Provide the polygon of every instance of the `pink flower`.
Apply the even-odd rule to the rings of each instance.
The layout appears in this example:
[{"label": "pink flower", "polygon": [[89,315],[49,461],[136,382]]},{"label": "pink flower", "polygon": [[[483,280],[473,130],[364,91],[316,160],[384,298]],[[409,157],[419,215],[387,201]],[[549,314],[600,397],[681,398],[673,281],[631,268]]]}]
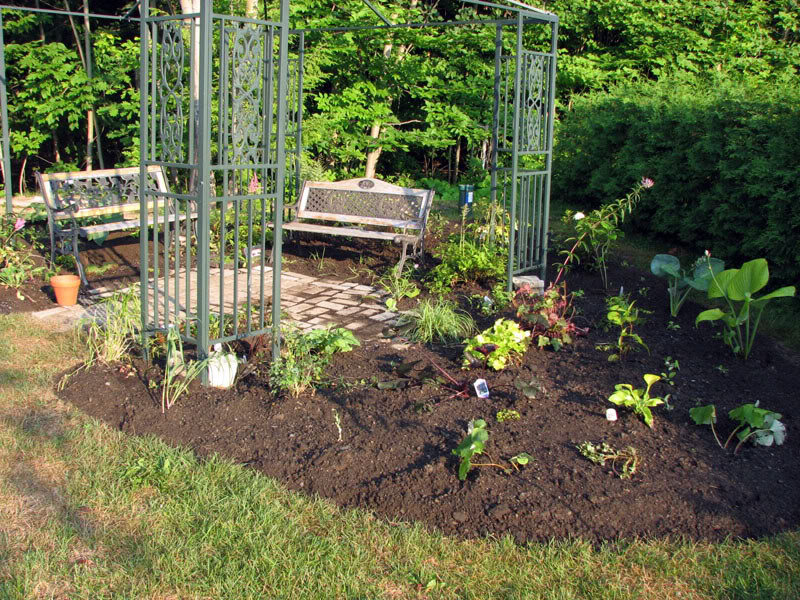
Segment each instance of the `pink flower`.
[{"label": "pink flower", "polygon": [[705,256],[707,257],[711,257],[711,254],[709,250],[705,250]]},{"label": "pink flower", "polygon": [[643,177],[641,181],[641,185],[646,189],[653,187],[654,183],[655,182],[651,179],[647,177]]},{"label": "pink flower", "polygon": [[15,224],[14,229],[15,232],[20,230],[21,229],[25,226],[26,222],[23,218],[22,219],[21,217],[16,220]]},{"label": "pink flower", "polygon": [[255,194],[259,191],[260,185],[259,179],[255,173],[254,173],[249,183],[248,194]]}]

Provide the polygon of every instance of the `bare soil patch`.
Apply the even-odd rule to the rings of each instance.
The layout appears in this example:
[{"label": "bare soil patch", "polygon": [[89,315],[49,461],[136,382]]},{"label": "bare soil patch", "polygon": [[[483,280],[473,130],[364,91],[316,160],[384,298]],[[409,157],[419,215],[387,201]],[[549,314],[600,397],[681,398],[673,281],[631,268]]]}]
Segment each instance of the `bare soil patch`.
[{"label": "bare soil patch", "polygon": [[[734,357],[709,326],[693,327],[699,306],[686,304],[671,330],[665,282],[645,272],[614,264],[610,270],[611,289],[630,291],[640,307],[654,311],[637,331],[649,347],[615,364],[595,346],[614,337],[602,329],[605,296],[596,273],[576,271],[567,277],[571,289],[584,289],[578,324],[589,328],[589,334],[559,352],[532,350],[506,371],[461,370],[461,347],[396,346],[389,340],[365,340],[359,349],[335,357],[326,386],[297,398],[270,393],[267,357],[231,390],[206,389],[197,385],[166,414],[161,413],[159,394],[148,383],[160,384],[160,368],[134,360],[132,365],[98,365],[71,377],[60,396],[84,411],[131,435],[157,435],[169,443],[189,447],[201,455],[220,454],[283,481],[288,488],[328,498],[342,506],[365,508],[390,521],[418,521],[449,534],[467,537],[508,534],[523,542],[575,536],[594,541],[619,538],[677,536],[714,541],[726,537],[759,537],[798,527],[800,523],[800,438],[797,431],[798,360],[769,338],[759,337],[748,362]],[[687,411],[698,404],[717,405],[720,436],[730,432],[729,409],[756,400],[765,408],[781,413],[789,435],[784,446],[766,448],[747,445],[736,456],[717,447],[710,430],[693,424]],[[396,246],[355,242],[334,248],[327,240],[286,243],[289,270],[349,278],[366,263],[379,274],[398,259]],[[670,408],[656,406],[653,430],[623,407],[616,422],[606,421],[607,399],[619,382],[642,387],[644,373],[662,373],[667,355],[680,361],[674,388],[659,381],[652,390],[657,397],[671,393]],[[456,478],[457,458],[450,453],[464,435],[468,421],[483,417],[490,431],[487,452],[496,462],[527,451],[535,460],[510,475],[491,467],[474,469],[463,483]],[[575,446],[585,441],[606,442],[618,449],[634,446],[643,462],[632,479],[619,479],[609,467],[595,465],[580,455]],[[487,379],[491,397],[452,398],[452,392],[430,381],[437,373],[431,360],[459,380]],[[415,382],[403,390],[378,389],[375,382],[394,378],[391,363],[417,360]],[[526,397],[516,385],[536,378],[540,386],[535,398]],[[495,414],[503,408],[519,411],[521,419],[498,422]],[[341,417],[342,441],[338,441],[333,411]],[[457,292],[457,299],[483,290],[471,289]],[[494,320],[482,318],[482,327]]]}]

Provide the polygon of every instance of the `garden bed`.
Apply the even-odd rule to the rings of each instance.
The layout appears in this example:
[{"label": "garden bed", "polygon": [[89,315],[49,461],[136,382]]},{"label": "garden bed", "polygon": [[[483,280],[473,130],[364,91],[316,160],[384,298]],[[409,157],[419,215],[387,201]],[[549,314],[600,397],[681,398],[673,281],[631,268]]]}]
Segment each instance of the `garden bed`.
[{"label": "garden bed", "polygon": [[[734,357],[709,324],[693,327],[700,307],[687,303],[671,327],[664,279],[612,263],[609,273],[610,289],[624,288],[641,308],[654,311],[637,330],[648,347],[613,364],[596,345],[614,339],[601,326],[606,311],[598,274],[577,270],[568,276],[570,290],[582,289],[577,324],[590,331],[559,352],[532,349],[505,371],[461,370],[461,347],[422,346],[389,339],[366,340],[352,352],[335,355],[327,372],[329,384],[295,398],[270,392],[267,359],[226,392],[192,385],[189,394],[163,415],[159,396],[160,368],[134,360],[132,365],[96,365],[69,377],[60,397],[115,428],[136,435],[157,435],[169,443],[191,447],[201,455],[217,453],[283,481],[288,488],[328,498],[342,506],[364,508],[389,521],[418,521],[449,534],[464,536],[510,535],[522,542],[575,536],[594,541],[641,536],[673,536],[717,540],[728,536],[757,537],[797,527],[800,522],[800,457],[796,417],[798,360],[778,344],[760,336],[748,361]],[[781,414],[789,435],[782,447],[743,446],[738,454],[719,448],[709,428],[695,425],[687,412],[696,405],[716,404],[722,440],[733,427],[726,413],[735,406],[754,401]],[[669,406],[654,407],[654,428],[621,406],[617,422],[606,421],[609,396],[620,382],[642,387],[644,373],[662,374],[667,356],[680,362],[673,386],[658,381],[651,390],[656,397],[671,394]],[[487,452],[496,463],[526,451],[534,460],[507,475],[496,467],[473,468],[463,483],[457,478],[458,460],[451,452],[465,436],[468,421],[481,418],[488,422]],[[575,448],[585,442],[606,442],[619,450],[634,446],[642,462],[633,477],[621,480],[609,466],[594,465]],[[481,376],[488,382],[491,398],[461,397],[430,380],[440,375],[432,362],[468,384]],[[341,276],[358,268],[358,252],[326,256],[328,272]],[[418,360],[405,389],[379,389],[376,383],[398,379],[391,365]],[[327,272],[307,250],[288,255],[292,271]],[[496,415],[502,409],[516,410],[521,418],[498,422]]]}]

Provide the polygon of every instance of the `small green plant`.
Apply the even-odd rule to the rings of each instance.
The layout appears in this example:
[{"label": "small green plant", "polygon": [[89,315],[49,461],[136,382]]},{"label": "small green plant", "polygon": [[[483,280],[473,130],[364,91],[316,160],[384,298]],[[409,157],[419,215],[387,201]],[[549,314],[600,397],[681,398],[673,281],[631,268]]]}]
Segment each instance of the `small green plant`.
[{"label": "small green plant", "polygon": [[276,390],[286,390],[295,398],[308,389],[313,389],[313,385],[322,380],[324,370],[334,353],[349,351],[360,343],[350,330],[340,328],[317,330],[302,334],[292,329],[285,333],[281,354],[270,364],[270,386]]},{"label": "small green plant", "polygon": [[19,234],[26,225],[25,219],[10,214],[1,218],[0,223],[0,284],[15,289],[17,297],[21,300],[25,299],[24,295],[20,292],[20,288],[28,281],[34,277],[44,273],[45,267],[36,267],[33,261],[31,248],[19,242]]},{"label": "small green plant", "polygon": [[207,368],[209,359],[185,362],[183,352],[182,338],[174,326],[169,326],[166,335],[167,350],[162,387],[162,413],[171,408],[186,391],[193,380]]},{"label": "small green plant", "polygon": [[468,422],[467,434],[451,453],[460,458],[458,473],[458,478],[464,482],[470,470],[474,467],[495,467],[501,469],[504,473],[509,474],[514,470],[519,470],[519,466],[525,466],[532,458],[528,453],[522,452],[508,459],[511,468],[494,462],[486,463],[475,463],[471,461],[476,455],[484,453],[488,438],[487,423],[482,419],[475,419]]},{"label": "small green plant", "polygon": [[696,260],[692,268],[691,275],[687,275],[681,267],[678,257],[667,254],[658,254],[651,260],[650,269],[654,275],[667,279],[670,304],[670,313],[672,317],[677,317],[680,310],[692,289],[706,293],[712,280],[712,274],[719,274],[724,268],[724,261],[712,257],[707,262],[705,257],[701,257]]},{"label": "small green plant", "polygon": [[386,305],[389,310],[393,312],[397,310],[397,305],[400,300],[404,298],[414,298],[419,295],[420,290],[414,282],[404,274],[398,273],[396,268],[392,268],[382,277],[378,280],[378,284],[391,295],[386,301]]},{"label": "small green plant", "polygon": [[504,319],[498,319],[493,326],[468,340],[464,351],[463,368],[468,368],[477,364],[483,364],[495,370],[503,370],[515,356],[524,354],[528,347],[531,332],[522,330],[517,322]]},{"label": "small green plant", "polygon": [[469,314],[461,310],[451,301],[441,298],[423,300],[415,307],[401,315],[396,323],[399,332],[414,341],[425,343],[437,342],[442,343],[447,343],[463,339],[475,332],[475,322]]},{"label": "small green plant", "polygon": [[680,369],[679,361],[677,359],[673,359],[670,355],[664,358],[664,367],[666,371],[661,373],[661,379],[666,383],[671,386],[675,385],[674,379]]},{"label": "small green plant", "polygon": [[710,254],[706,252],[706,268],[712,280],[707,291],[709,299],[722,298],[727,305],[725,309],[715,308],[703,311],[696,317],[695,326],[704,321],[716,321],[721,320],[724,326],[723,339],[735,354],[741,354],[745,360],[749,357],[762,314],[766,306],[771,299],[782,297],[793,297],[795,293],[795,286],[786,286],[757,298],[753,295],[766,286],[769,279],[768,262],[762,258],[746,262],[738,269],[729,269],[717,274],[713,273]]},{"label": "small green plant", "polygon": [[448,242],[439,246],[434,252],[434,256],[440,259],[441,263],[433,268],[429,275],[429,286],[432,292],[439,294],[444,294],[450,292],[456,283],[495,283],[505,275],[505,267],[507,259],[506,248],[501,245],[462,234],[458,236],[452,236]]},{"label": "small green plant", "polygon": [[676,322],[672,320],[669,320],[667,324],[667,328],[671,331],[676,331],[681,329],[680,325]]},{"label": "small green plant", "polygon": [[646,389],[634,389],[632,385],[628,384],[616,384],[615,391],[607,400],[616,405],[631,408],[635,414],[640,416],[647,425],[651,428],[653,427],[653,416],[650,408],[664,403],[663,398],[650,397],[650,390],[653,384],[657,382],[662,378],[657,375],[651,374],[645,374],[643,377],[647,385]]},{"label": "small green plant", "polygon": [[[576,446],[581,455],[588,459],[595,464],[604,465],[609,461],[611,461],[612,470],[619,478],[624,479],[631,478],[637,471],[640,464],[640,460],[637,451],[633,446],[629,446],[624,450],[618,451],[605,442],[594,444],[587,441]],[[621,471],[617,470],[617,463],[621,463]]]},{"label": "small green plant", "polygon": [[102,265],[86,265],[86,272],[88,275],[101,276],[117,267],[116,263],[105,263]]},{"label": "small green plant", "polygon": [[698,425],[710,425],[715,439],[719,446],[724,449],[728,447],[735,435],[739,440],[733,454],[737,454],[741,446],[749,439],[755,444],[764,446],[781,445],[785,439],[785,425],[780,421],[782,414],[759,408],[757,402],[753,404],[744,404],[730,411],[728,416],[738,423],[723,444],[720,440],[715,429],[716,418],[716,408],[714,404],[692,408],[689,412],[691,418]]},{"label": "small green plant", "polygon": [[620,226],[624,221],[625,215],[631,213],[639,201],[643,190],[651,188],[655,183],[645,176],[625,198],[614,201],[586,214],[567,210],[562,221],[574,227],[576,235],[566,241],[575,243],[570,250],[562,253],[566,255],[554,283],[558,283],[562,274],[566,269],[571,261],[579,262],[581,253],[590,257],[595,267],[599,270],[604,288],[608,288],[607,261],[609,251],[618,240],[624,236]]},{"label": "small green plant", "polygon": [[496,413],[496,420],[500,423],[511,420],[518,420],[522,417],[518,411],[511,409],[502,409]]},{"label": "small green plant", "polygon": [[520,287],[515,294],[513,303],[517,310],[517,316],[526,328],[530,329],[532,337],[539,348],[551,347],[558,352],[564,345],[571,344],[576,335],[585,334],[588,330],[577,327],[573,321],[575,310],[572,305],[574,295],[567,292],[566,285],[563,281],[561,284],[550,286],[541,294],[534,293],[530,285],[526,284]]},{"label": "small green plant", "polygon": [[125,290],[116,292],[99,303],[98,317],[89,319],[85,323],[85,340],[88,352],[87,365],[91,365],[95,362],[110,363],[122,360],[128,355],[141,330],[141,310],[139,288],[137,284]]},{"label": "small green plant", "polygon": [[323,248],[321,252],[315,251],[310,254],[310,259],[315,263],[315,267],[318,272],[323,272],[325,265],[325,248]]},{"label": "small green plant", "polygon": [[597,349],[606,350],[614,350],[607,360],[611,362],[622,360],[627,353],[636,349],[635,343],[649,351],[648,347],[634,330],[635,326],[643,323],[644,319],[640,315],[650,312],[635,307],[635,301],[631,301],[628,294],[620,294],[606,299],[608,329],[615,324],[620,330],[615,344],[599,344]]}]

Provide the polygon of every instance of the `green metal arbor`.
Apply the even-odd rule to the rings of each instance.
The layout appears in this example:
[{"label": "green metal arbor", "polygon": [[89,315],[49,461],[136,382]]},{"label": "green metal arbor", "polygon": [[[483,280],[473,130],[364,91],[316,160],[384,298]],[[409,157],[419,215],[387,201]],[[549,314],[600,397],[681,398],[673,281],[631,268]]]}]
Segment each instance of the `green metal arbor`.
[{"label": "green metal arbor", "polygon": [[[281,270],[284,197],[294,197],[301,182],[304,31],[289,28],[289,0],[281,0],[279,22],[214,14],[211,0],[202,0],[198,14],[167,16],[151,13],[149,0],[140,1],[141,65],[141,166],[159,165],[169,174],[170,192],[160,192],[141,185],[141,218],[178,211],[196,214],[196,226],[191,218],[140,231],[142,317],[146,334],[185,322],[181,335],[197,347],[201,358],[216,343],[272,332],[273,352],[279,348],[281,279],[270,275]],[[496,27],[491,171],[492,198],[510,214],[508,287],[513,275],[537,270],[544,279],[553,140],[554,106],[558,16],[509,0],[510,7],[479,0],[463,0],[482,7],[501,9],[509,18],[432,24],[392,24],[372,5],[367,3],[385,24],[366,28],[439,27],[481,24]],[[550,47],[540,51],[525,48],[526,28],[550,27]],[[4,70],[0,75],[4,160],[9,157]],[[515,51],[503,53],[504,32],[515,34]],[[10,213],[10,185],[6,185],[7,209]],[[353,28],[325,29],[332,34]],[[0,37],[0,69],[4,66]]]}]

